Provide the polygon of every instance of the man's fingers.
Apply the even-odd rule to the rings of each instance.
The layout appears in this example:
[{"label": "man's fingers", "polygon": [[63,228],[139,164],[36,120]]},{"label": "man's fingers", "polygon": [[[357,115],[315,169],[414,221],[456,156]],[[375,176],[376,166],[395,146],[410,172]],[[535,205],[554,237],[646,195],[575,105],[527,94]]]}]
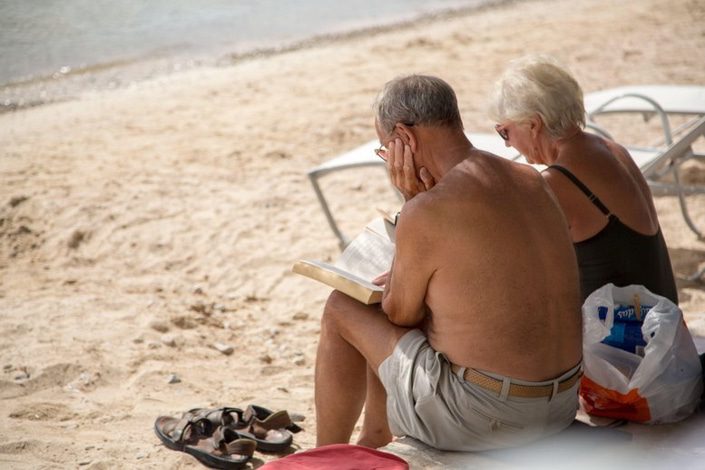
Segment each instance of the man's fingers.
[{"label": "man's fingers", "polygon": [[388,145],[388,149],[386,153],[385,165],[388,172],[391,174],[394,164],[394,145],[391,141]]},{"label": "man's fingers", "polygon": [[403,175],[405,182],[406,188],[416,188],[417,186],[418,178],[416,174],[415,167],[412,155],[410,146],[404,144],[403,159]]},{"label": "man's fingers", "polygon": [[396,167],[397,165],[396,145],[394,140],[388,144],[388,150],[387,154],[386,167],[392,183],[396,186],[398,183],[399,178]]},{"label": "man's fingers", "polygon": [[390,152],[394,158],[390,173],[393,183],[400,191],[404,192],[405,179],[404,170],[404,145],[400,139],[394,139],[390,144]]},{"label": "man's fingers", "polygon": [[395,169],[399,174],[403,174],[403,169],[405,162],[405,147],[400,139],[396,139],[392,142],[394,142],[395,165]]},{"label": "man's fingers", "polygon": [[379,286],[383,286],[386,284],[389,271],[388,271],[379,275],[371,281],[374,284]]}]

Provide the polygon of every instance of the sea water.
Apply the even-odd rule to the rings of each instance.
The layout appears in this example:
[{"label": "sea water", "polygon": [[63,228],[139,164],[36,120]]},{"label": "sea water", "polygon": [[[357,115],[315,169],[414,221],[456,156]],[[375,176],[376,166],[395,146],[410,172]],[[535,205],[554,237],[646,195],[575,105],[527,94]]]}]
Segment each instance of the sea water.
[{"label": "sea water", "polygon": [[102,70],[152,58],[169,58],[173,61],[197,59],[289,44],[316,36],[348,32],[352,30],[410,20],[451,9],[470,8],[494,2],[490,0],[354,0],[337,1],[326,0],[0,0],[0,86],[65,75],[74,72],[90,73],[92,69]]}]

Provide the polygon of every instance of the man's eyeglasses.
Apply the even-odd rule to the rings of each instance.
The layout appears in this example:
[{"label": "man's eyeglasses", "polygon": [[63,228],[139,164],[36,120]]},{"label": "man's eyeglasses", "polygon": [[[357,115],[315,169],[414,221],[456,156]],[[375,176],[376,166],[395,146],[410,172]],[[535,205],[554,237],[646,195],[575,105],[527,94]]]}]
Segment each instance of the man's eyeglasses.
[{"label": "man's eyeglasses", "polygon": [[384,145],[379,145],[381,146],[375,149],[374,148],[374,153],[380,158],[386,161],[386,154],[388,150]]},{"label": "man's eyeglasses", "polygon": [[[389,150],[383,143],[379,148],[374,149],[374,153],[380,158],[385,161],[388,159],[386,155]],[[392,129],[387,137],[387,139],[382,141],[388,141],[394,138],[398,138],[395,135],[396,126]],[[415,123],[411,122],[402,122],[399,124],[403,124],[408,127],[413,127]]]},{"label": "man's eyeglasses", "polygon": [[498,124],[496,126],[495,124],[495,129],[499,136],[505,141],[509,140],[509,136],[507,131],[502,125]]}]

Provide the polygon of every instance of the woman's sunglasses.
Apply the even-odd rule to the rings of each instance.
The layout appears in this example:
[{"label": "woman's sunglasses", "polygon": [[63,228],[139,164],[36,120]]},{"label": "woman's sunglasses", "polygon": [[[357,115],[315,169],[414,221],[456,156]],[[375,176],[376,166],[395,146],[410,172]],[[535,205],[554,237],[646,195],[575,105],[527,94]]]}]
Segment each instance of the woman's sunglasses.
[{"label": "woman's sunglasses", "polygon": [[502,125],[498,124],[496,126],[495,124],[495,129],[499,136],[506,142],[509,138],[508,132]]}]

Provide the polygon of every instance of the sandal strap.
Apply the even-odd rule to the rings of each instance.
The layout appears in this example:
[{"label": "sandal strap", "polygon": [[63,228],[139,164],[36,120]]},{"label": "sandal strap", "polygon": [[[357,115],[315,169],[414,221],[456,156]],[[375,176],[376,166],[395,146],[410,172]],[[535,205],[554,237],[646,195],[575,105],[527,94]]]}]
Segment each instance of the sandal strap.
[{"label": "sandal strap", "polygon": [[263,420],[256,418],[252,420],[249,427],[254,435],[259,438],[263,438],[267,435],[268,431],[284,429],[292,423],[287,411],[282,410],[272,414]]},{"label": "sandal strap", "polygon": [[196,436],[209,434],[212,425],[209,421],[201,419],[195,420],[191,418],[181,418],[168,433],[177,443],[183,443],[186,439],[187,431],[191,431],[188,436],[190,438]]},{"label": "sandal strap", "polygon": [[229,407],[225,407],[215,411],[217,412],[213,415],[218,421],[220,425],[225,426],[234,426],[243,425],[244,423],[243,417],[244,413],[241,409],[237,408]]},{"label": "sandal strap", "polygon": [[291,418],[286,410],[281,410],[272,414],[263,420],[255,419],[255,422],[268,430],[285,428],[292,424]]},{"label": "sandal strap", "polygon": [[217,449],[225,455],[242,455],[252,457],[257,446],[256,442],[250,439],[241,438],[239,434],[231,428],[223,426],[220,426],[214,433],[211,441],[214,449]]},{"label": "sandal strap", "polygon": [[237,426],[244,426],[245,424],[243,420],[244,413],[242,409],[231,407],[224,407],[211,409],[203,408],[196,408],[188,411],[184,416],[189,415],[197,419],[207,419],[215,426],[228,426],[232,425]]},{"label": "sandal strap", "polygon": [[[276,415],[282,412],[273,412],[263,407],[256,405],[249,405],[245,411],[243,417],[245,423],[251,424],[256,418],[262,422],[273,423],[263,425],[269,429],[277,429],[284,428],[293,433],[297,433],[303,430],[300,426],[293,422],[287,411],[283,410],[283,413],[286,413],[286,418],[287,422],[281,417]],[[275,420],[281,420],[281,422],[275,422]],[[276,427],[269,427],[275,424],[276,424]]]}]

